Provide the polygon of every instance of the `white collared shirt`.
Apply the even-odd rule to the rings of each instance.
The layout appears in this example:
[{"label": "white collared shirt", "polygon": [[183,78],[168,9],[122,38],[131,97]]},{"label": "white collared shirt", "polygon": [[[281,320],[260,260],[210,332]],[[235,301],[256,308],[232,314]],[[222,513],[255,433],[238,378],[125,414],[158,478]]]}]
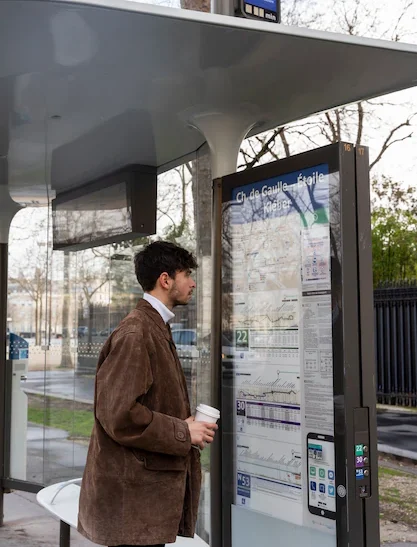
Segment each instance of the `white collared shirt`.
[{"label": "white collared shirt", "polygon": [[170,322],[176,315],[170,310],[158,299],[152,295],[148,293],[144,293],[143,297],[161,316],[165,323]]}]

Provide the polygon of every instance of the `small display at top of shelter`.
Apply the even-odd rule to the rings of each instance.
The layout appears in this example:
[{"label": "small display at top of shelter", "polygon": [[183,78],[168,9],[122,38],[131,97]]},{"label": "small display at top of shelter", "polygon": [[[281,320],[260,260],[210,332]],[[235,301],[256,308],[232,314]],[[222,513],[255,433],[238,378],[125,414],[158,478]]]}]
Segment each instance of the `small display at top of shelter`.
[{"label": "small display at top of shelter", "polygon": [[280,0],[240,0],[239,13],[241,16],[279,23],[280,21]]}]

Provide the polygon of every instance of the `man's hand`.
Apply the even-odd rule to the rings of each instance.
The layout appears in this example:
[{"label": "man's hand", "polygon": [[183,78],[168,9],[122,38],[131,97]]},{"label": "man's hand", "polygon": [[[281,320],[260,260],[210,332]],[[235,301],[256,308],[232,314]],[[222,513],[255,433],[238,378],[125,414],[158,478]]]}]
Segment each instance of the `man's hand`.
[{"label": "man's hand", "polygon": [[214,438],[215,432],[218,428],[217,424],[197,421],[192,416],[185,420],[187,423],[190,431],[191,439],[191,444],[200,448],[204,450],[205,443],[209,443],[213,442]]}]

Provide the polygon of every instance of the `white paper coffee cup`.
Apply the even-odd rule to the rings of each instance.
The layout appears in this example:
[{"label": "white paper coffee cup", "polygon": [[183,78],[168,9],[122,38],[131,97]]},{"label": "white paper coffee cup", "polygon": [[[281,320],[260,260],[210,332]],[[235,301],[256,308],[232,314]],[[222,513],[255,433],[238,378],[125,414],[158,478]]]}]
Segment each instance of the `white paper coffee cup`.
[{"label": "white paper coffee cup", "polygon": [[220,411],[213,407],[203,404],[199,404],[196,409],[195,421],[210,423],[216,423],[220,417]]}]

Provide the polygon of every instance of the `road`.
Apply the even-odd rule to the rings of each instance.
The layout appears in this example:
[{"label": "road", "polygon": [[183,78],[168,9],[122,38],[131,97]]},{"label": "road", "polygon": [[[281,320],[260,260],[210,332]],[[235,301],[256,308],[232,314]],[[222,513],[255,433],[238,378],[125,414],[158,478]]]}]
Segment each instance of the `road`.
[{"label": "road", "polygon": [[378,412],[378,443],[393,447],[402,451],[410,451],[415,453],[417,459],[417,412],[391,411]]},{"label": "road", "polygon": [[27,380],[21,383],[23,390],[29,393],[36,393],[42,395],[50,395],[72,400],[74,399],[83,402],[93,402],[94,392],[94,379],[93,375],[87,376],[77,376],[73,370],[54,370],[52,371],[29,371],[27,375]]}]

